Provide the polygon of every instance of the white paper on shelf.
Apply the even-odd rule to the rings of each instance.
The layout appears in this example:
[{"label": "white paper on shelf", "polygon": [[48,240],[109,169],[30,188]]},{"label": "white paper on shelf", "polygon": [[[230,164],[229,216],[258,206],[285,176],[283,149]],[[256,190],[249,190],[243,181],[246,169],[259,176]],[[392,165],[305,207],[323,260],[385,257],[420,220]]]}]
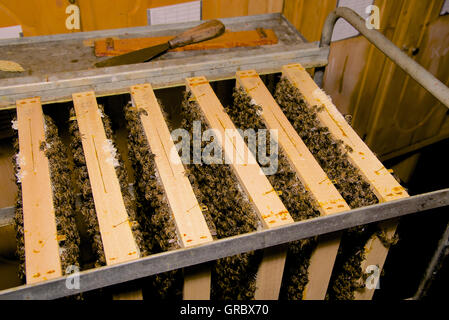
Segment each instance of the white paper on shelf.
[{"label": "white paper on shelf", "polygon": [[192,1],[190,2],[148,9],[147,10],[148,25],[153,25],[166,24],[186,22],[195,21],[201,21],[201,1]]},{"label": "white paper on shelf", "polygon": [[22,29],[21,25],[16,25],[18,26],[2,27],[0,29],[0,39],[4,39],[19,38],[22,36]]},{"label": "white paper on shelf", "polygon": [[440,15],[442,15],[449,14],[449,0],[446,0],[443,5],[442,8]]},{"label": "white paper on shelf", "polygon": [[[337,41],[353,37],[359,35],[359,32],[343,19],[339,19],[336,24],[335,27],[332,39],[332,41]],[[366,19],[370,15],[366,13],[366,8],[374,3],[374,0],[338,0],[338,7],[346,7],[350,8]]]}]

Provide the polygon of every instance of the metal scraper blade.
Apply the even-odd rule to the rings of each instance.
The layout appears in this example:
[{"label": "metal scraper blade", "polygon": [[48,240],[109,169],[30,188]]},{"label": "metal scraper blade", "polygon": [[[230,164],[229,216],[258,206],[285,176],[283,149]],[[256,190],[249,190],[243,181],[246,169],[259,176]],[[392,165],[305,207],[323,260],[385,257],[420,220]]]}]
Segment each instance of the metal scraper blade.
[{"label": "metal scraper blade", "polygon": [[102,61],[95,64],[96,67],[103,67],[123,65],[130,64],[140,63],[145,62],[151,59],[168,50],[170,47],[168,43],[164,43],[159,45],[158,45],[138,50],[128,53],[107,59]]}]

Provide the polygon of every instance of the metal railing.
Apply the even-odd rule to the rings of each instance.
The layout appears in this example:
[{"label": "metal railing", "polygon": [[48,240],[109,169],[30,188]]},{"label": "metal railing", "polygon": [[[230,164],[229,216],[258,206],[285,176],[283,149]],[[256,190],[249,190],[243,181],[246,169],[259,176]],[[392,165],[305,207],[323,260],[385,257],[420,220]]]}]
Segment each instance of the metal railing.
[{"label": "metal railing", "polygon": [[[403,70],[422,86],[449,109],[449,88],[432,74],[402,51],[392,42],[381,33],[374,29],[368,29],[366,26],[366,21],[359,15],[351,9],[344,7],[340,7],[330,13],[325,22],[320,43],[320,47],[326,48],[330,47],[332,36],[336,22],[341,18],[345,19],[348,22],[364,36],[369,41],[374,45]],[[325,67],[321,67],[316,69],[315,76],[315,82],[322,88]]]}]

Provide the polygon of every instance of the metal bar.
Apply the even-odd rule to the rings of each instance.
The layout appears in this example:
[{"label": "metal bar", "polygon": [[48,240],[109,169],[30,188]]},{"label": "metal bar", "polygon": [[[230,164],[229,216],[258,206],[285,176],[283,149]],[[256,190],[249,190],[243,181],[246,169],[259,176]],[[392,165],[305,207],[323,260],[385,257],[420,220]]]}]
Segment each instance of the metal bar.
[{"label": "metal bar", "polygon": [[[344,7],[340,7],[331,12],[327,18],[323,28],[320,46],[326,48],[330,47],[332,36],[335,25],[339,18],[343,18],[347,21],[373,44],[389,58],[449,109],[449,88],[423,67],[403,52],[392,42],[381,33],[374,29],[367,29],[365,20],[359,15],[351,9]],[[320,68],[315,74],[315,81],[321,88],[323,83],[324,68]]]},{"label": "metal bar", "polygon": [[427,268],[424,276],[412,300],[419,300],[426,296],[429,289],[431,285],[434,280],[436,275],[440,270],[442,266],[443,262],[445,258],[449,253],[449,222],[438,244],[438,246]]},{"label": "metal bar", "polygon": [[67,276],[33,285],[27,285],[0,291],[0,299],[54,299],[133,280],[168,271],[195,265],[250,251],[263,249],[298,240],[343,230],[357,226],[400,217],[409,214],[446,206],[449,206],[449,188],[439,191],[344,212],[295,223],[277,228],[260,231],[220,240],[192,248],[175,250],[154,255],[121,264],[93,269],[79,273],[79,287],[75,289],[69,289],[66,285],[66,281],[70,282],[73,276]]}]

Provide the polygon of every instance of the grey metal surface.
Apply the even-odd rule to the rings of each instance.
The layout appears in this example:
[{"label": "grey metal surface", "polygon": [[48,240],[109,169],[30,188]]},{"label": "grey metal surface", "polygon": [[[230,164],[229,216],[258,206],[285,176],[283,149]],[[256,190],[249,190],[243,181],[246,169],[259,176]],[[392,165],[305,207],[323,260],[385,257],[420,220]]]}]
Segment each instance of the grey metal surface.
[{"label": "grey metal surface", "polygon": [[[402,51],[393,43],[381,33],[374,29],[367,29],[365,20],[352,9],[344,7],[339,7],[329,14],[325,22],[322,32],[320,47],[329,48],[331,41],[334,28],[338,19],[343,18],[347,21],[397,65],[414,79],[449,109],[449,88],[424,68]],[[321,67],[315,75],[315,81],[321,88],[325,69]]]},{"label": "grey metal surface", "polygon": [[255,69],[261,74],[278,72],[283,65],[296,62],[302,63],[306,68],[327,64],[328,49],[318,49],[316,44],[311,44],[293,45],[285,50],[273,47],[248,56],[243,56],[237,53],[230,53],[216,54],[206,59],[202,56],[198,56],[167,61],[158,61],[141,64],[103,68],[94,70],[55,74],[44,79],[34,78],[16,78],[0,81],[0,109],[14,109],[16,100],[31,97],[40,96],[43,103],[71,100],[72,93],[94,90],[97,96],[125,93],[129,93],[129,87],[135,84],[149,82],[156,88],[184,85],[185,77],[205,76],[212,81],[233,78],[237,70]]},{"label": "grey metal surface", "polygon": [[[84,46],[84,40],[112,37],[121,39],[147,37],[175,36],[181,32],[203,23],[200,21],[175,24],[107,30],[64,34],[50,36],[28,37],[16,39],[0,40],[0,55],[3,60],[12,60],[21,64],[27,72],[13,74],[0,71],[0,78],[9,78],[13,75],[20,77],[31,75],[36,76],[46,76],[57,72],[70,71],[78,71],[92,69],[95,62],[107,59],[94,57],[94,47]],[[301,43],[305,42],[298,32],[279,14],[264,15],[235,18],[220,19],[226,26],[227,30],[234,31],[250,30],[259,27],[273,29],[278,37],[280,43],[274,46],[283,46]],[[210,56],[216,53],[258,51],[257,47],[251,48],[238,48],[211,50],[199,52],[172,52],[163,56],[158,60],[169,60],[200,55],[205,56]]]},{"label": "grey metal surface", "polygon": [[441,207],[449,206],[449,188],[439,191],[363,208],[351,210],[345,212],[299,222],[273,229],[265,230],[216,241],[193,248],[176,250],[150,256],[118,265],[103,267],[78,273],[80,285],[78,289],[68,289],[66,285],[67,276],[31,285],[27,285],[0,291],[0,299],[53,299],[133,280],[172,270],[191,266],[211,261],[241,253],[279,245],[297,240],[334,232],[357,226],[400,217],[409,214]]},{"label": "grey metal surface", "polygon": [[229,31],[240,31],[254,29],[258,27],[274,29],[280,43],[273,45],[245,48],[236,48],[198,51],[170,52],[148,63],[99,69],[94,69],[93,64],[105,58],[96,58],[92,47],[83,46],[83,40],[108,37],[128,38],[173,35],[201,23],[195,22],[172,25],[143,27],[100,31],[51,36],[25,38],[0,41],[0,56],[5,60],[12,60],[21,64],[28,71],[19,73],[12,77],[11,73],[0,73],[0,108],[13,107],[15,100],[32,96],[41,96],[44,102],[69,100],[72,93],[87,90],[95,90],[98,95],[127,92],[128,86],[143,82],[151,82],[156,88],[183,84],[185,77],[204,75],[213,80],[231,78],[237,70],[256,68],[261,74],[280,71],[281,66],[295,61],[311,67],[327,64],[328,48],[319,48],[318,43],[307,43],[295,28],[279,13],[266,15],[221,19]]}]

